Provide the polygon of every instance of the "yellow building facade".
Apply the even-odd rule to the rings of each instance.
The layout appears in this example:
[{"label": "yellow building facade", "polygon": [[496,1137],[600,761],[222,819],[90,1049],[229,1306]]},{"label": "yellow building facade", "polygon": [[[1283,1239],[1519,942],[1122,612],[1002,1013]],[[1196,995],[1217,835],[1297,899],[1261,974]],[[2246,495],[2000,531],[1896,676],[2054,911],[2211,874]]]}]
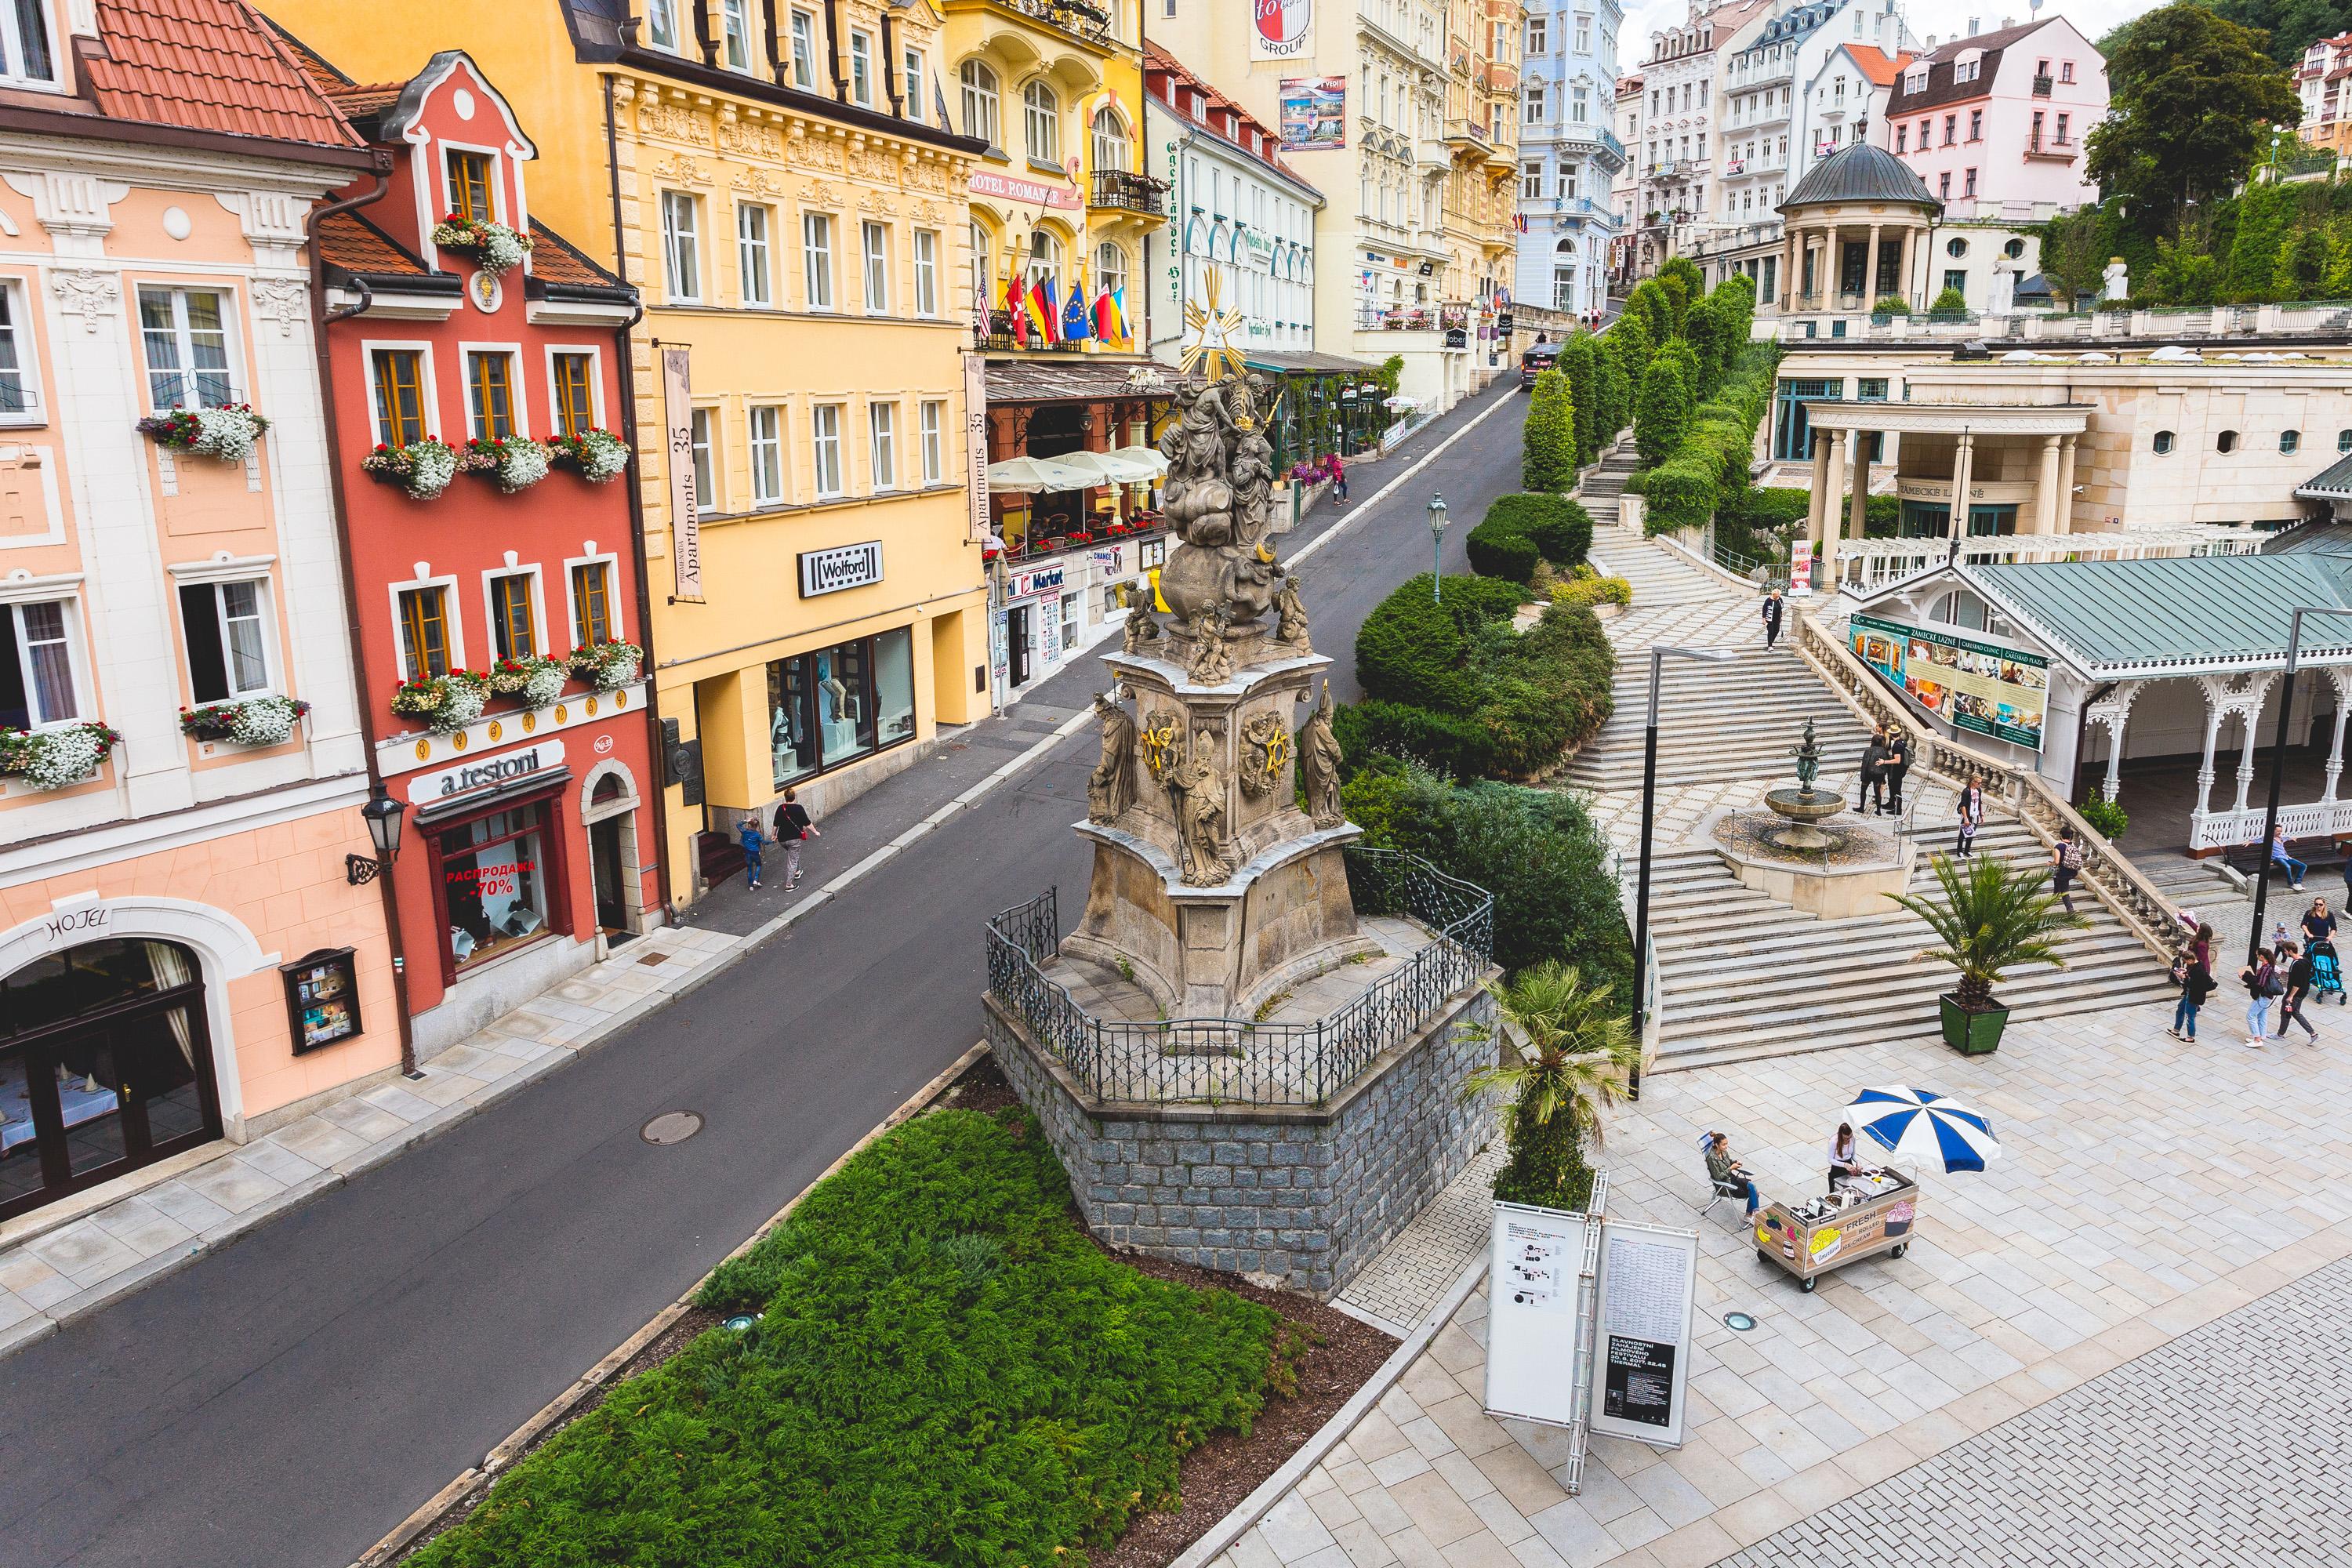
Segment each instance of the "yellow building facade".
[{"label": "yellow building facade", "polygon": [[1520,53],[1527,12],[1520,0],[1451,0],[1447,9],[1446,141],[1453,159],[1443,189],[1444,231],[1447,255],[1444,329],[1462,331],[1471,353],[1471,385],[1481,387],[1514,367],[1499,319],[1508,311],[1517,239],[1516,179],[1521,116],[1519,85]]},{"label": "yellow building facade", "polygon": [[499,83],[542,150],[526,199],[530,209],[639,288],[646,306],[632,334],[634,407],[603,415],[636,445],[655,698],[667,731],[663,840],[674,903],[685,904],[733,866],[735,828],[747,815],[769,816],[788,785],[818,815],[920,757],[941,724],[962,724],[989,712],[986,575],[966,477],[971,247],[966,190],[979,148],[941,115],[942,85],[955,77],[931,0],[636,0],[625,25],[588,0],[506,8],[409,0],[400,26],[345,0],[274,0],[271,16],[362,79],[404,79],[455,39]]}]

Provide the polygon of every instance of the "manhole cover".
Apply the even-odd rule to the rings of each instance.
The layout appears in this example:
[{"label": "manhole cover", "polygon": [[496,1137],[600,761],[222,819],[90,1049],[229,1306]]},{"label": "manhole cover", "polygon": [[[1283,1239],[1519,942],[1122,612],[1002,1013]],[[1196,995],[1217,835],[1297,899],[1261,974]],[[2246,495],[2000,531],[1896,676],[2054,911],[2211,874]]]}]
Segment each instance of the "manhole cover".
[{"label": "manhole cover", "polygon": [[1750,1315],[1743,1312],[1735,1311],[1725,1314],[1723,1321],[1730,1328],[1738,1331],[1746,1331],[1753,1330],[1756,1325],[1756,1320]]},{"label": "manhole cover", "polygon": [[658,965],[667,962],[669,955],[660,952],[652,952],[640,955],[636,961],[640,965],[648,966]]},{"label": "manhole cover", "polygon": [[691,1111],[678,1110],[656,1115],[641,1127],[640,1137],[650,1145],[664,1146],[682,1142],[697,1134],[703,1127],[703,1116]]}]

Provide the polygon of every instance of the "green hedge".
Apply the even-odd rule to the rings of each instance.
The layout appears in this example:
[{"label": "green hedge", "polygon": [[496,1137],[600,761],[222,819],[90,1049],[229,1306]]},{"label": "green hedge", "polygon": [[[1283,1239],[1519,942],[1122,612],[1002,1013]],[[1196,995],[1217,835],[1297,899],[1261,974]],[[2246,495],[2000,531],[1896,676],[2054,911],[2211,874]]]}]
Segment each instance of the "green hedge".
[{"label": "green hedge", "polygon": [[1571,489],[1576,482],[1577,447],[1571,391],[1566,375],[1556,366],[1538,374],[1523,426],[1522,484],[1528,490],[1558,492]]},{"label": "green hedge", "polygon": [[1269,1383],[1288,1378],[1296,1349],[1274,1312],[1223,1291],[1195,1289],[1140,1273],[1101,1252],[1076,1224],[1066,1174],[1027,1112],[935,1111],[891,1131],[816,1187],[778,1230],[712,1276],[700,1304],[761,1316],[747,1331],[711,1329],[663,1365],[614,1385],[597,1406],[516,1464],[473,1514],[411,1560],[419,1568],[531,1568],[611,1563],[695,1568],[764,1563],[843,1568],[915,1563],[978,1568],[1072,1563],[1114,1540],[1138,1512],[1174,1503],[1181,1456],[1216,1430],[1248,1431]]},{"label": "green hedge", "polygon": [[1454,576],[1444,583],[1444,603],[1433,602],[1432,575],[1423,573],[1394,591],[1368,615],[1359,630],[1356,647],[1358,681],[1368,697],[1465,716],[1475,710],[1483,696],[1479,676],[1472,669],[1475,645],[1497,623],[1507,627],[1524,597],[1517,584],[1496,578]]},{"label": "green hedge", "polygon": [[1644,531],[1653,534],[1704,526],[1727,500],[1746,491],[1756,429],[1769,405],[1779,360],[1777,343],[1748,343],[1712,398],[1693,413],[1674,449],[1646,473],[1643,489],[1648,504]]},{"label": "green hedge", "polygon": [[1370,700],[1338,708],[1333,718],[1333,731],[1345,757],[1409,759],[1445,777],[1481,779],[1495,770],[1495,746],[1486,731],[1475,720],[1455,717],[1404,703]]},{"label": "green hedge", "polygon": [[1483,574],[1526,584],[1530,580],[1538,559],[1563,572],[1585,561],[1592,540],[1593,521],[1581,503],[1563,495],[1524,492],[1501,495],[1490,505],[1484,519],[1465,542],[1472,568]]}]

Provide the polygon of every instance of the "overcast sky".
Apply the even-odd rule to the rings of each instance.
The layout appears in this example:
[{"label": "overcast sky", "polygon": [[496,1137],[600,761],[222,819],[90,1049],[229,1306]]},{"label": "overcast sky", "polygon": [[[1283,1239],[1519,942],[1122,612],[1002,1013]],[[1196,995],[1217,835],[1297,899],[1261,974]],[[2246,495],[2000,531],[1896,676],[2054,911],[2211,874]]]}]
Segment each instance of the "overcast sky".
[{"label": "overcast sky", "polygon": [[[2024,0],[1908,0],[1906,7],[1913,33],[1924,39],[1930,32],[1941,38],[1955,31],[1964,31],[1968,16],[1978,16],[1982,32],[1995,29],[2004,16],[2020,24],[2032,15]],[[1651,33],[1685,21],[1689,14],[1689,0],[1637,0],[1627,7],[1625,25],[1620,36],[1620,73],[1635,74],[1648,55]],[[2094,42],[2120,22],[2157,7],[2161,0],[2050,0],[2040,14],[2045,18],[2063,15]]]}]

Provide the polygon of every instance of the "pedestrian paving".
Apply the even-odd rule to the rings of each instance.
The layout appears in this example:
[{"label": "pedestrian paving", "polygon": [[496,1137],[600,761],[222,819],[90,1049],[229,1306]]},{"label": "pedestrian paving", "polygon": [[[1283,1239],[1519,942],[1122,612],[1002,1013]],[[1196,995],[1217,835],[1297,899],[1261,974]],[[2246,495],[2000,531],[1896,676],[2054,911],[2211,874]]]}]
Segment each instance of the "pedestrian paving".
[{"label": "pedestrian paving", "polygon": [[[1685,1444],[1679,1451],[1595,1438],[1576,1495],[1568,1493],[1565,1431],[1484,1415],[1484,1293],[1469,1298],[1400,1381],[1298,1486],[1219,1558],[1216,1568],[1386,1568],[1392,1563],[1473,1568],[1675,1568],[1739,1558],[1740,1567],[2148,1562],[2311,1566],[2342,1562],[2347,1482],[2321,1472],[2344,1447],[2352,1333],[2320,1318],[2341,1297],[2352,1252],[2352,1038],[2254,1052],[2169,1041],[2155,1005],[2013,1025],[1996,1056],[1963,1059],[1935,1045],[1893,1044],[1654,1078],[1606,1129],[1612,1215],[1696,1230],[1702,1238]],[[1934,1087],[1990,1113],[2005,1151],[1982,1174],[1911,1171],[1924,1189],[1916,1238],[1906,1257],[1858,1260],[1806,1294],[1759,1255],[1746,1224],[1708,1197],[1697,1139],[1720,1128],[1769,1198],[1818,1192],[1829,1135],[1855,1089],[1882,1082]],[[2172,1556],[2104,1556],[2082,1528],[2111,1505],[2117,1520],[2148,1519],[2143,1539],[2180,1544]],[[2003,1549],[1977,1552],[1959,1524],[2015,1515]],[[1917,1520],[1925,1545],[1896,1551],[1891,1521]],[[1734,1310],[1756,1320],[1746,1332],[1723,1322]],[[2225,1551],[2251,1510],[2243,1552]],[[2273,1506],[2297,1486],[2309,1500]]]},{"label": "pedestrian paving", "polygon": [[1493,1184],[1506,1159],[1499,1134],[1337,1296],[1335,1304],[1402,1339],[1409,1336],[1458,1283],[1465,1268],[1483,1255],[1490,1240]]}]

